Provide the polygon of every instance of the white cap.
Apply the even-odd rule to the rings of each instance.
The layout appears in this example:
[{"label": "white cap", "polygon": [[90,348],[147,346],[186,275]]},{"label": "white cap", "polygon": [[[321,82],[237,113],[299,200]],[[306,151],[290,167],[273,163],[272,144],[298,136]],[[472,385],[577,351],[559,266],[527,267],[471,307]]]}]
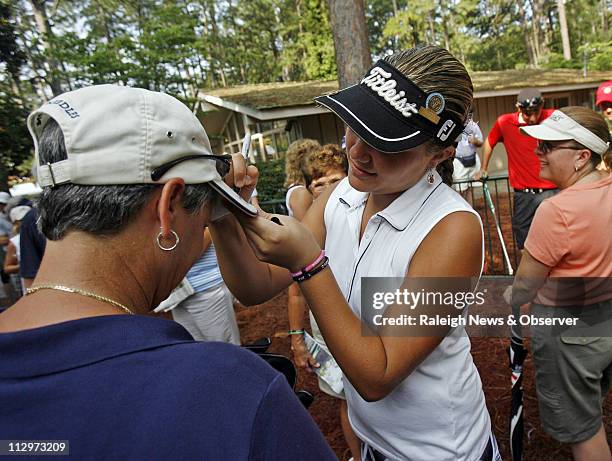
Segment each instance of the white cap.
[{"label": "white cap", "polygon": [[536,139],[548,141],[574,140],[596,153],[602,155],[608,150],[609,142],[605,142],[600,138],[561,111],[555,110],[552,115],[538,125],[526,126],[519,128],[523,133]]},{"label": "white cap", "polygon": [[[57,96],[28,116],[28,127],[34,140],[38,183],[43,187],[69,183],[85,185],[104,185],[164,183],[171,178],[182,178],[186,184],[209,183],[214,189],[239,208],[249,214],[257,214],[256,208],[246,203],[230,188],[224,183],[216,168],[215,159],[194,159],[181,162],[171,168],[157,180],[152,179],[152,172],[155,168],[181,158],[193,155],[212,155],[209,139],[202,125],[193,113],[182,103],[172,96],[143,89],[114,85],[98,85],[80,89]],[[62,129],[68,159],[48,165],[40,165],[38,140],[49,118],[53,118]]]},{"label": "white cap", "polygon": [[7,204],[11,198],[11,195],[8,193],[3,191],[1,192],[0,193],[0,204]]},{"label": "white cap", "polygon": [[31,207],[27,206],[17,206],[13,208],[12,208],[9,214],[10,219],[12,223],[22,220],[25,215],[30,211]]}]

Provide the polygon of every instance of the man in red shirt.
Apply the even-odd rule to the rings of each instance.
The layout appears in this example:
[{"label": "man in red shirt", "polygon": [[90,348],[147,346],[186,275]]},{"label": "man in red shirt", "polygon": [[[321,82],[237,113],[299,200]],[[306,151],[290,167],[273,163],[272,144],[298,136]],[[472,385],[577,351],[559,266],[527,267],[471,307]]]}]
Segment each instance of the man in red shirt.
[{"label": "man in red shirt", "polygon": [[556,186],[550,182],[539,178],[540,164],[535,154],[537,140],[521,133],[520,127],[528,125],[535,125],[540,123],[551,115],[554,109],[543,109],[544,100],[540,91],[536,89],[522,89],[519,94],[517,100],[517,112],[500,115],[484,143],[482,165],[480,171],[474,175],[474,179],[486,178],[488,165],[491,158],[493,149],[498,142],[503,142],[507,152],[508,162],[508,170],[510,186],[514,189],[514,207],[512,221],[512,226],[518,248],[522,250],[535,212],[540,203],[557,192]]}]

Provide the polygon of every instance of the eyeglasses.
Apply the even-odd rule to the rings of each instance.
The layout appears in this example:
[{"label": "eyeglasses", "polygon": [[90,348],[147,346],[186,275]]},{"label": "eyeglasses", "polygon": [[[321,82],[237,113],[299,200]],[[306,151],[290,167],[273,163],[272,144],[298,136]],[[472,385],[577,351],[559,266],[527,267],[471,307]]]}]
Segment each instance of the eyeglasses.
[{"label": "eyeglasses", "polygon": [[179,158],[166,163],[154,168],[151,173],[151,178],[153,181],[157,181],[167,172],[172,168],[181,163],[188,160],[203,159],[208,159],[215,160],[217,171],[222,178],[228,174],[230,170],[232,162],[231,163],[232,155],[209,155],[205,154],[203,155],[191,155]]},{"label": "eyeglasses", "polygon": [[585,148],[581,147],[570,146],[558,145],[554,145],[548,141],[539,141],[537,146],[537,150],[543,154],[546,155],[555,150],[560,149],[581,150]]}]

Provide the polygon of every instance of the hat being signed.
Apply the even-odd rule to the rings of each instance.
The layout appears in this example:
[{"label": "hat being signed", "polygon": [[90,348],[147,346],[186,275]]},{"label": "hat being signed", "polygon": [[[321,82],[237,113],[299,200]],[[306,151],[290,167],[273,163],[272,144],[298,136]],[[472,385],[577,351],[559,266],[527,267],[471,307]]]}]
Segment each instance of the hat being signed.
[{"label": "hat being signed", "polygon": [[394,67],[385,61],[380,59],[368,72],[361,82],[337,92],[315,98],[316,102],[328,108],[343,120],[358,136],[375,149],[387,153],[396,153],[413,148],[433,138],[440,145],[444,147],[452,145],[460,135],[464,127],[462,121],[445,109],[445,100],[442,94],[438,92],[426,93]]},{"label": "hat being signed", "polygon": [[[34,141],[37,170],[37,180],[42,188],[68,183],[84,185],[163,184],[171,178],[182,178],[186,184],[196,184],[207,183],[221,195],[247,214],[257,215],[256,208],[242,200],[236,192],[226,185],[216,169],[216,159],[207,157],[212,155],[209,139],[202,125],[193,113],[182,103],[172,96],[143,89],[114,85],[96,85],[65,93],[54,98],[28,116],[28,127]],[[57,122],[63,133],[67,155],[67,159],[41,166],[39,158],[39,139],[46,124],[51,117]],[[164,174],[159,177],[152,172],[162,166]]]},{"label": "hat being signed", "polygon": [[526,126],[519,128],[523,133],[540,140],[549,141],[574,140],[586,147],[597,154],[602,155],[608,150],[609,143],[605,142],[600,138],[561,111],[555,110],[550,116],[538,125]]}]

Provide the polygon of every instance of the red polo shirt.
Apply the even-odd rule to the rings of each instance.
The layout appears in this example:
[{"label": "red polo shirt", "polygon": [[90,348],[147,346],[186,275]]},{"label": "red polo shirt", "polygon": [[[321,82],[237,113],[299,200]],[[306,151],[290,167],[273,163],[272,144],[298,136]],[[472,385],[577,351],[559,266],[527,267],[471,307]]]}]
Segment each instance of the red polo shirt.
[{"label": "red polo shirt", "polygon": [[[533,188],[552,189],[558,187],[554,184],[539,178],[540,164],[535,152],[537,140],[520,132],[519,128],[528,124],[519,122],[519,112],[500,115],[487,138],[492,149],[499,142],[503,142],[507,152],[508,162],[509,181],[511,186],[516,189]],[[555,109],[543,109],[538,123],[549,117]]]}]

